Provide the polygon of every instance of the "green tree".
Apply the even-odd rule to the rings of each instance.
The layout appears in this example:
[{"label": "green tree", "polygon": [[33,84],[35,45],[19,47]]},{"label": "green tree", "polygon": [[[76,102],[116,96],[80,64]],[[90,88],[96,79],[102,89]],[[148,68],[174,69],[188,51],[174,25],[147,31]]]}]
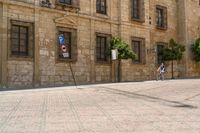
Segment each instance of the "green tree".
[{"label": "green tree", "polygon": [[165,48],[163,51],[163,59],[166,61],[171,61],[171,65],[172,79],[174,78],[173,67],[173,62],[174,60],[178,61],[176,60],[181,60],[183,55],[183,53],[185,50],[185,46],[182,45],[178,43],[173,39],[170,39],[168,48]]},{"label": "green tree", "polygon": [[200,60],[200,38],[199,38],[194,42],[196,43],[192,44],[192,48],[193,58],[196,62],[199,62]]},{"label": "green tree", "polygon": [[128,45],[128,44],[121,40],[120,38],[116,37],[112,37],[111,42],[111,49],[117,49],[118,53],[118,80],[120,83],[121,79],[121,60],[124,59],[128,59],[132,58],[130,59],[135,59],[136,55],[135,54]]}]

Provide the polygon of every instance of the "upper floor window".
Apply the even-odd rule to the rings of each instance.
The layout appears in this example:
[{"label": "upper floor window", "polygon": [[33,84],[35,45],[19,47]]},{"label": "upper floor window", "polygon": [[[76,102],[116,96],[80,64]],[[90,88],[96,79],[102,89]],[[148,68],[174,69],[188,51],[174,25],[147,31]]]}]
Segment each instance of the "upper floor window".
[{"label": "upper floor window", "polygon": [[105,62],[109,61],[108,55],[107,51],[108,53],[109,43],[110,37],[109,35],[101,34],[97,33],[96,38],[96,61],[99,62]]},{"label": "upper floor window", "polygon": [[141,0],[133,0],[133,6],[132,11],[133,9],[133,15],[132,13],[133,16],[132,17],[136,19],[139,19],[140,17],[140,6],[139,1]]},{"label": "upper floor window", "polygon": [[144,15],[145,17],[144,12],[144,0],[131,0],[132,3],[130,4],[132,5],[131,8],[131,16],[132,20],[139,21],[144,21]]},{"label": "upper floor window", "polygon": [[63,28],[59,27],[58,30],[58,58],[62,60],[76,61],[77,57],[77,48],[76,39],[77,41],[76,34],[76,30],[74,29],[67,28]]},{"label": "upper floor window", "polygon": [[10,50],[11,50],[10,54],[13,56],[25,56],[23,57],[32,56],[33,54],[33,50],[32,52],[34,39],[33,36],[33,24],[31,23],[29,23],[17,21],[12,20],[14,21],[11,21],[11,27],[10,44]]},{"label": "upper floor window", "polygon": [[167,8],[162,6],[157,5],[156,7],[157,21],[157,28],[162,29],[167,29]]},{"label": "upper floor window", "polygon": [[135,63],[145,63],[145,54],[144,39],[142,38],[138,38],[134,37],[132,40],[132,48],[135,54],[136,54],[136,58],[134,60]]},{"label": "upper floor window", "polygon": [[106,14],[106,0],[96,0],[96,11],[97,13]]},{"label": "upper floor window", "polygon": [[72,0],[59,0],[60,3],[71,5],[72,4]]}]

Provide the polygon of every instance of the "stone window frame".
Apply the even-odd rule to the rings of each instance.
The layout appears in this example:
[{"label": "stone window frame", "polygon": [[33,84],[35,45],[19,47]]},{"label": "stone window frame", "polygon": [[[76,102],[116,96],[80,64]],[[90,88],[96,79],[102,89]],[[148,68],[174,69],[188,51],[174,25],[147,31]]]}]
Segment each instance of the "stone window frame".
[{"label": "stone window frame", "polygon": [[[14,20],[10,19],[10,21],[8,25],[8,58],[11,59],[22,59],[22,60],[26,59],[24,60],[29,59],[27,60],[31,59],[32,60],[34,56],[34,37],[35,39],[34,32],[34,22],[23,21],[19,20]],[[12,33],[11,34],[12,30],[11,32],[12,25],[16,25],[24,27],[27,27],[28,31],[28,39],[27,43],[28,41],[27,47],[28,45],[27,50],[28,51],[27,55],[20,55],[12,54],[12,49],[11,47],[12,43],[11,39]]]},{"label": "stone window frame", "polygon": [[71,8],[72,9],[73,8],[77,10],[77,11],[80,10],[79,4],[80,2],[80,0],[71,0],[71,2],[69,3],[63,3],[58,0],[55,0],[55,4],[56,6],[60,6],[64,9],[62,10],[65,10],[65,8]]},{"label": "stone window frame", "polygon": [[[167,14],[168,16],[167,11],[167,7],[159,5],[156,5],[156,28],[162,30],[167,30],[168,21],[167,17],[168,19]],[[160,25],[159,22],[158,10],[161,10],[163,13],[160,19],[161,19]]]},{"label": "stone window frame", "polygon": [[[77,29],[73,28],[61,27],[60,26],[56,27],[57,29],[56,38],[57,42],[56,47],[56,55],[57,61],[62,62],[76,62],[78,57],[77,41]],[[58,46],[60,46],[59,42],[58,37],[60,33],[58,32],[62,32],[71,33],[71,42],[70,46],[71,54],[69,58],[63,58],[59,57],[60,47]]]},{"label": "stone window frame", "polygon": [[137,42],[139,42],[139,58],[140,56],[139,60],[133,60],[133,63],[136,64],[145,64],[146,62],[146,57],[145,42],[145,38],[139,37],[132,37],[131,40],[131,46],[134,53],[134,41]]},{"label": "stone window frame", "polygon": [[60,2],[62,1],[60,0],[58,0],[59,3],[68,5],[72,5],[72,1],[74,0],[62,0],[64,2]]},{"label": "stone window frame", "polygon": [[[109,64],[111,60],[110,57],[109,52],[108,54],[109,51],[108,50],[110,49],[110,45],[111,35],[109,34],[102,33],[96,32],[95,39],[95,59],[96,63],[101,64]],[[105,50],[106,50],[104,54],[106,54],[104,56],[106,57],[105,60],[98,60],[97,55],[97,37],[101,37],[104,38],[102,37],[106,38],[106,45],[105,43],[106,47]]]},{"label": "stone window frame", "polygon": [[[168,45],[168,43],[164,42],[156,42],[156,54],[157,52],[156,57],[156,62],[159,66],[164,60],[163,59],[159,59],[159,47],[162,47],[162,49],[166,48]],[[160,57],[162,58],[161,55]]]},{"label": "stone window frame", "polygon": [[[108,3],[107,5],[107,0],[99,0],[101,4],[102,1],[104,1],[105,6],[104,4],[105,11],[102,11],[101,8],[102,7],[100,3],[100,5],[98,5],[98,0],[96,0],[96,13],[103,14],[103,15],[107,15],[107,7]],[[101,9],[99,11],[97,7],[100,6],[99,8]]]},{"label": "stone window frame", "polygon": [[138,7],[139,5],[138,10],[138,14],[139,12],[138,17],[139,18],[134,17],[134,7],[133,3],[134,5],[134,0],[130,0],[131,5],[130,3],[131,20],[134,21],[142,23],[146,22],[145,21],[145,6],[144,1],[146,0],[135,0],[138,1]]}]

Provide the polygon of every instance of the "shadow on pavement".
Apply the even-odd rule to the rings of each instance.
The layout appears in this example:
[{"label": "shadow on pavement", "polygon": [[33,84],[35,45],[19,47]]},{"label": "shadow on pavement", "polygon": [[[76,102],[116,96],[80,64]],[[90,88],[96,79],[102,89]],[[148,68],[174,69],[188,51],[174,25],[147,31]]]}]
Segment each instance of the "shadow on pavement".
[{"label": "shadow on pavement", "polygon": [[160,104],[170,106],[170,107],[183,108],[196,109],[199,107],[187,104],[177,101],[169,100],[157,97],[145,95],[144,94],[140,94],[132,92],[121,90],[111,88],[107,87],[101,87],[103,88],[111,93],[117,94],[120,95],[126,96],[130,98],[137,98],[151,102],[155,102]]}]

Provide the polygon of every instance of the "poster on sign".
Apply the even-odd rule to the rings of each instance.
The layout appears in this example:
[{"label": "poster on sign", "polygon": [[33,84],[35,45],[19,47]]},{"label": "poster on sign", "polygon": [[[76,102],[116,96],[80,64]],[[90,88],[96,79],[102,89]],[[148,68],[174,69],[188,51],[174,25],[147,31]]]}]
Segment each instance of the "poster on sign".
[{"label": "poster on sign", "polygon": [[59,43],[60,45],[64,45],[65,43],[64,35],[62,33],[60,36],[59,34],[58,40],[59,38]]},{"label": "poster on sign", "polygon": [[70,57],[68,45],[65,44],[65,38],[63,34],[61,34],[58,36],[59,44],[59,50],[60,56],[64,57],[65,58],[69,58]]},{"label": "poster on sign", "polygon": [[64,58],[66,58],[70,57],[69,52],[68,45],[61,45],[60,48],[61,48],[61,52]]}]

